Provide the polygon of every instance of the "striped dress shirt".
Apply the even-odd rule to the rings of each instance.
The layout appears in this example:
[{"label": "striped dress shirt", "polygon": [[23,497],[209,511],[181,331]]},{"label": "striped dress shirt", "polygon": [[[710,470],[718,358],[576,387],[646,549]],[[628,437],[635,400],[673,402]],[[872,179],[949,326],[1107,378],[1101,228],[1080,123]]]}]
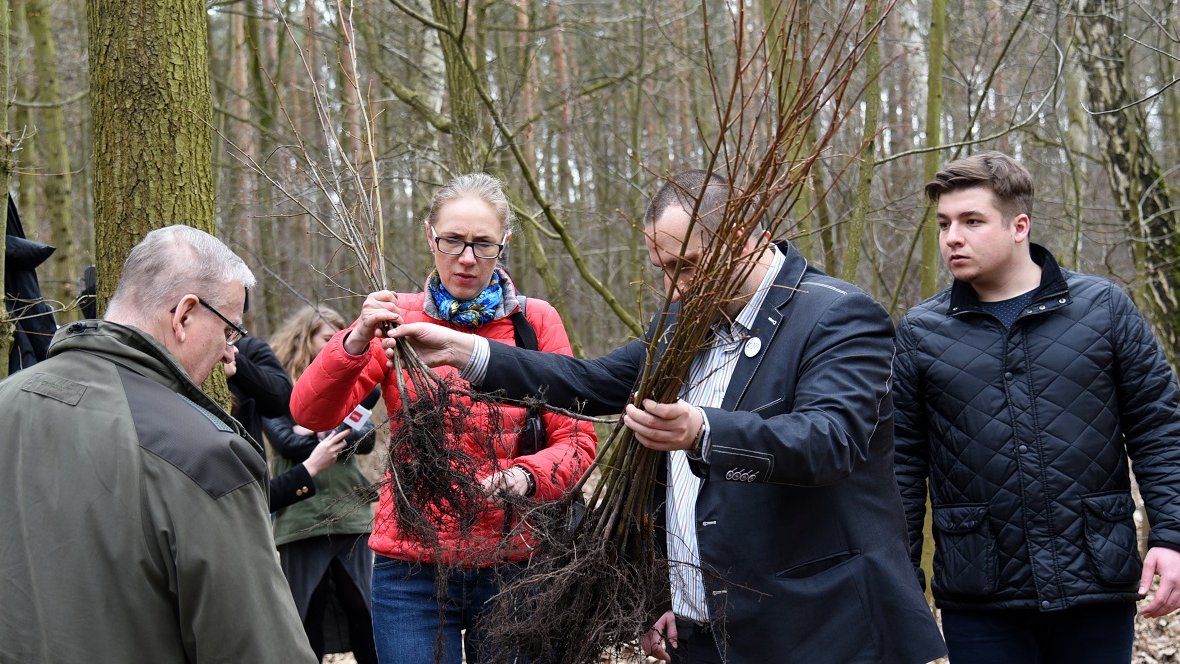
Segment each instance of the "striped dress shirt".
[{"label": "striped dress shirt", "polygon": [[[703,481],[690,471],[686,451],[672,451],[668,457],[670,478],[667,503],[667,555],[670,567],[673,612],[679,617],[703,623],[709,621],[696,528],[696,500]],[[722,320],[714,325],[714,333],[709,346],[694,357],[681,399],[698,407],[716,408],[721,406],[738,358],[759,311],[784,262],[784,255],[771,244],[775,256],[757,291],[732,323]],[[701,456],[707,459],[710,442],[710,428],[705,416]]]}]

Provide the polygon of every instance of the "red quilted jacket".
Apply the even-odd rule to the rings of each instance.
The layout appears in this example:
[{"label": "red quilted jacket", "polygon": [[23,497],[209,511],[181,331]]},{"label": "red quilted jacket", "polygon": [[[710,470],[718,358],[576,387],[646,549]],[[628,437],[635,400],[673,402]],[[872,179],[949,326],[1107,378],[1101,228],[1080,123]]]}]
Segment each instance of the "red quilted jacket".
[{"label": "red quilted jacket", "polygon": [[[310,429],[321,431],[333,428],[380,382],[388,411],[392,419],[399,411],[400,399],[394,376],[385,366],[386,358],[378,340],[371,342],[369,354],[352,356],[342,346],[351,327],[337,334],[295,384],[290,405],[295,422]],[[549,445],[534,455],[515,457],[516,437],[514,433],[524,424],[526,410],[516,406],[501,406],[499,431],[507,432],[496,443],[497,459],[489,462],[482,476],[512,465],[523,465],[531,471],[537,483],[536,499],[555,500],[580,477],[593,459],[597,441],[591,424],[547,413],[543,416]],[[439,552],[428,550],[402,536],[391,514],[393,499],[388,482],[382,488],[369,547],[379,554],[399,560],[449,564],[455,563],[482,566],[527,559],[532,543],[526,536],[502,543],[505,516],[502,509],[489,507],[469,538],[460,538],[453,528],[441,527]],[[569,355],[571,351],[567,335],[555,309],[543,300],[527,298],[526,317],[536,332],[539,350]],[[432,318],[423,311],[424,293],[398,294],[398,305],[406,322],[425,321],[450,327],[449,323]],[[491,321],[474,332],[488,339],[515,346],[513,325],[510,316]],[[466,434],[450,441],[452,445],[462,445],[477,455],[484,446]],[[491,410],[464,399],[466,406],[473,409],[473,421],[487,421]],[[441,367],[434,370],[450,380],[461,382],[454,368]]]}]

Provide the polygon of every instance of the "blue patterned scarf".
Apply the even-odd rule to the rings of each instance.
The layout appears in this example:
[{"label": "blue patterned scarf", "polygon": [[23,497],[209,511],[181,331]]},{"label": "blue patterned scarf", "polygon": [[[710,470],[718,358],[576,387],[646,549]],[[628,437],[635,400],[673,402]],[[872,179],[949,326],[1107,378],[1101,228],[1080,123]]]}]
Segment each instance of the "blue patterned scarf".
[{"label": "blue patterned scarf", "polygon": [[439,318],[460,327],[471,329],[475,329],[489,322],[495,318],[504,297],[499,270],[493,272],[489,285],[475,297],[469,300],[458,300],[447,291],[436,272],[431,275],[427,283],[428,289],[438,310]]}]

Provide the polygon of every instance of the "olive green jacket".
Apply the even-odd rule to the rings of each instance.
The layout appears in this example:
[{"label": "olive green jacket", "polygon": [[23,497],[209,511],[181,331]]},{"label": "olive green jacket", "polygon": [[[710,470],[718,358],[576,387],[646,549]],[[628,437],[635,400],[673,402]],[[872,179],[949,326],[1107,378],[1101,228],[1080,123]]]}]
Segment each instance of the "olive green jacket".
[{"label": "olive green jacket", "polygon": [[49,359],[0,382],[0,453],[0,599],[0,662],[174,663],[209,662],[315,663],[280,567],[270,531],[265,466],[257,443],[244,436],[240,426],[196,387],[171,355],[158,343],[136,329],[102,321],[81,321],[61,328],[54,338]]},{"label": "olive green jacket", "polygon": [[[274,537],[277,546],[316,536],[335,535],[355,535],[371,533],[372,513],[371,503],[376,497],[376,486],[362,474],[355,455],[372,452],[375,433],[370,422],[361,431],[350,434],[346,451],[338,462],[315,477],[316,495],[275,512]],[[272,461],[272,472],[278,476],[301,462],[285,454],[292,454],[297,458],[304,457],[306,450],[315,446],[319,442],[316,436],[301,436],[292,432],[293,419],[286,417],[264,418],[263,425],[266,435],[277,452]]]}]

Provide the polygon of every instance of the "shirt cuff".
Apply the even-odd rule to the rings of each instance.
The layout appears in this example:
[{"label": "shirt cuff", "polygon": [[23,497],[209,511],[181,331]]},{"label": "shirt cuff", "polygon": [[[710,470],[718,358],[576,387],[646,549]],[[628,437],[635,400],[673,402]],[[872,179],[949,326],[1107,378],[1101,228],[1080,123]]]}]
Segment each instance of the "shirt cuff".
[{"label": "shirt cuff", "polygon": [[697,461],[706,462],[710,447],[710,427],[708,418],[704,410],[699,406],[695,406],[702,418],[702,431],[701,429],[699,444],[693,448],[686,451],[687,458]]},{"label": "shirt cuff", "polygon": [[467,364],[459,371],[459,377],[474,385],[481,384],[486,375],[487,367],[490,357],[490,348],[488,340],[478,335],[473,335],[473,344],[472,353]]}]

